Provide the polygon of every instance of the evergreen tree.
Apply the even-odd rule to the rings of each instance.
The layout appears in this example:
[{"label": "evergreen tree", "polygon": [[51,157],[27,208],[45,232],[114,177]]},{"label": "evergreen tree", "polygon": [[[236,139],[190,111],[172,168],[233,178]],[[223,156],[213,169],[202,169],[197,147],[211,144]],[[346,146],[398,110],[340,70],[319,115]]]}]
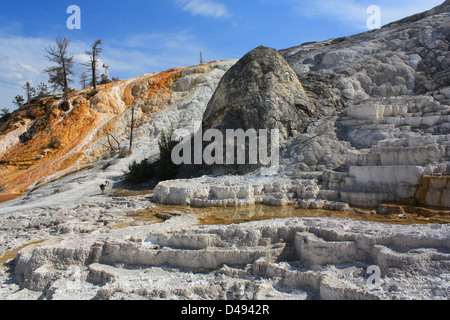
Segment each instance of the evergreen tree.
[{"label": "evergreen tree", "polygon": [[172,136],[175,129],[172,127],[167,136],[164,130],[162,131],[161,136],[159,143],[160,155],[160,159],[158,164],[157,173],[158,179],[161,181],[173,179],[177,175],[179,166],[174,164],[172,160],[172,150],[179,142],[172,140]]},{"label": "evergreen tree", "polygon": [[12,102],[20,108],[24,105],[25,100],[22,95],[17,95]]},{"label": "evergreen tree", "polygon": [[5,108],[2,108],[0,111],[0,118],[2,118],[9,115],[10,113],[9,109]]},{"label": "evergreen tree", "polygon": [[38,86],[37,89],[37,96],[38,98],[42,98],[46,97],[50,95],[50,92],[47,85],[46,84],[41,82]]},{"label": "evergreen tree", "polygon": [[74,75],[73,70],[73,56],[69,56],[68,52],[68,48],[70,44],[70,40],[63,38],[56,38],[56,46],[51,46],[45,49],[47,53],[46,57],[52,62],[56,63],[56,66],[48,68],[44,72],[49,75],[49,83],[52,84],[54,89],[57,90],[61,89],[65,94],[69,87],[69,83],[73,81],[69,77]]},{"label": "evergreen tree", "polygon": [[27,103],[31,103],[30,102],[36,95],[36,89],[33,87],[31,85],[29,81],[27,81],[25,85],[22,88],[26,91]]}]

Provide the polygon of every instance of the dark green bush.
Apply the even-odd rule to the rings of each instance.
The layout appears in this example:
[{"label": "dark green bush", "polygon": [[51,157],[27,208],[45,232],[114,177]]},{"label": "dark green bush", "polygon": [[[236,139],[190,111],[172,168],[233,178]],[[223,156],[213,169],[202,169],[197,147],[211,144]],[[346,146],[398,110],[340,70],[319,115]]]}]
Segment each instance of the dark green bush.
[{"label": "dark green bush", "polygon": [[159,143],[160,153],[160,158],[158,161],[151,163],[147,158],[138,164],[136,161],[129,165],[129,171],[127,177],[127,181],[131,183],[142,183],[157,179],[157,180],[161,181],[173,179],[178,174],[178,166],[173,163],[171,155],[173,149],[177,144],[179,142],[172,141],[171,137],[173,132],[172,128],[168,138],[163,130]]},{"label": "dark green bush", "polygon": [[159,180],[161,181],[173,179],[177,175],[179,166],[175,165],[172,160],[172,151],[174,147],[179,143],[171,139],[174,130],[172,127],[167,137],[163,129],[159,143],[160,153],[160,159],[158,163],[157,175]]},{"label": "dark green bush", "polygon": [[129,172],[127,178],[128,181],[132,183],[141,183],[146,182],[154,178],[155,176],[155,168],[154,164],[151,163],[147,160],[149,159],[145,159],[139,163],[135,161],[133,161],[133,163],[129,165]]}]

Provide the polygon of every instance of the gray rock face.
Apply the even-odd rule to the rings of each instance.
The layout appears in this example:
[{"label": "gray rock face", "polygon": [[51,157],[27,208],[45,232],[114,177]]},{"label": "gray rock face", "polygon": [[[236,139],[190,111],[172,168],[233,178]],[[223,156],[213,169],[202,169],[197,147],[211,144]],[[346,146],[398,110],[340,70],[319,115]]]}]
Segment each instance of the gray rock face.
[{"label": "gray rock face", "polygon": [[[449,62],[450,2],[446,1],[441,6],[387,25],[380,29],[347,37],[312,43],[280,51],[300,80],[303,89],[300,97],[307,96],[307,102],[316,109],[301,109],[305,117],[291,121],[301,128],[300,134],[294,134],[281,144],[279,174],[269,183],[264,180],[254,185],[273,185],[281,181],[287,186],[298,184],[298,188],[287,187],[288,193],[275,195],[264,191],[255,195],[247,192],[246,200],[213,192],[201,194],[189,180],[162,184],[155,191],[156,198],[163,203],[176,201],[224,205],[257,201],[260,194],[272,204],[297,202],[302,207],[323,207],[322,200],[361,206],[377,207],[382,203],[414,198],[420,177],[424,175],[450,175],[450,103]],[[249,54],[225,75],[204,116],[204,123],[218,128],[253,127],[262,122],[252,110],[271,110],[264,113],[266,126],[290,128],[279,119],[291,113],[289,93],[295,98],[298,91],[286,86],[300,87],[296,81],[276,83],[270,87],[262,85],[265,77],[283,74],[286,67],[283,61],[268,49],[258,48]],[[273,56],[272,67],[263,67],[255,61],[270,61],[264,52]],[[203,178],[202,183],[214,189],[218,184]],[[441,193],[432,191],[428,198],[439,199]],[[229,186],[241,185],[237,177]],[[168,197],[167,190],[178,190]],[[287,176],[292,183],[284,183]],[[188,195],[179,199],[178,194]],[[308,187],[316,192],[308,192]]]},{"label": "gray rock face", "polygon": [[[15,298],[29,290],[40,292],[42,297],[50,300],[73,299],[189,299],[225,300],[304,299],[374,300],[385,299],[448,299],[450,295],[448,287],[450,265],[448,225],[410,226],[395,226],[345,219],[289,218],[227,226],[192,226],[193,220],[187,217],[177,217],[163,224],[67,238],[54,238],[38,245],[30,246],[20,251],[14,270],[24,289],[15,293],[0,294],[0,297]],[[379,270],[379,278],[369,278],[374,267]]]},{"label": "gray rock face", "polygon": [[260,46],[246,55],[226,73],[209,103],[204,115],[203,124],[204,129],[216,128],[224,132],[229,129],[279,129],[281,140],[286,139],[296,133],[304,130],[309,119],[316,109],[309,101],[296,75],[284,59],[276,50]]},{"label": "gray rock face", "polygon": [[[332,170],[332,175],[324,174],[322,188],[340,190],[340,201],[354,205],[377,206],[384,201],[396,201],[406,198],[413,198],[420,175],[449,175],[448,139],[450,135],[448,86],[450,77],[449,68],[450,0],[435,8],[387,25],[380,29],[347,37],[312,43],[280,51],[297,74],[308,96],[317,106],[322,119],[309,125],[306,133],[293,138],[280,154],[288,172]],[[339,103],[346,105],[343,111],[333,115],[334,110],[339,111]]]},{"label": "gray rock face", "polygon": [[334,88],[339,90],[344,98],[350,100],[360,100],[372,97],[387,97],[420,94],[446,87],[450,85],[448,72],[450,59],[448,50],[450,34],[449,22],[450,18],[450,4],[447,0],[445,3],[429,11],[406,18],[388,25],[380,29],[347,37],[320,42],[310,43],[280,51],[297,74],[306,89],[316,86],[315,82],[319,79],[323,82],[328,82]]},{"label": "gray rock face", "polygon": [[[267,137],[269,144],[266,149],[271,156],[273,142],[278,150],[278,144],[304,131],[316,109],[314,105],[309,100],[297,76],[284,59],[276,50],[260,46],[247,54],[230,69],[221,80],[217,89],[210,101],[203,117],[203,131],[210,129],[217,129],[226,137],[227,129],[242,130],[247,133],[251,128],[257,131],[264,128],[268,130]],[[218,175],[233,173],[246,174],[264,165],[260,162],[254,163],[250,162],[251,142],[248,138],[244,145],[235,147],[243,147],[246,159],[244,164],[238,161],[235,153],[234,164],[227,163],[204,166],[206,172]],[[279,129],[279,141],[272,141],[272,129]],[[227,141],[224,140],[224,151],[226,150],[228,156]],[[258,154],[261,146],[258,145]]]}]

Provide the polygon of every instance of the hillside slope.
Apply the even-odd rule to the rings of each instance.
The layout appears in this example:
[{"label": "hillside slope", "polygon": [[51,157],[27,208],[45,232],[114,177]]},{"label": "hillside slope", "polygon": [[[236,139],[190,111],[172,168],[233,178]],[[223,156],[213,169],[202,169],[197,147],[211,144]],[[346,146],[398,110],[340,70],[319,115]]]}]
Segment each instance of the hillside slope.
[{"label": "hillside slope", "polygon": [[[201,120],[204,109],[218,82],[224,73],[235,62],[225,61],[188,68],[178,68],[159,73],[144,75],[138,78],[100,86],[96,95],[92,96],[91,88],[72,92],[65,101],[61,98],[54,97],[43,99],[25,106],[12,114],[11,118],[0,126],[0,184],[3,193],[21,193],[71,172],[90,167],[99,160],[115,158],[120,151],[125,154],[129,147],[132,108],[135,114],[134,146],[132,155],[127,159],[127,163],[135,159],[139,160],[158,155],[157,139],[162,130],[167,130],[172,125],[190,127],[186,119]],[[124,163],[122,170],[128,168]]]},{"label": "hillside slope", "polygon": [[[424,205],[448,207],[448,189],[450,129],[449,37],[450,1],[434,9],[385,26],[380,29],[348,37],[307,44],[280,51],[298,77],[314,113],[305,122],[301,132],[296,132],[282,143],[279,173],[271,177],[260,176],[257,172],[242,176],[209,177],[163,182],[155,190],[155,201],[171,204],[193,204],[200,206],[259,203],[280,204],[298,204],[303,207],[344,209],[351,205],[377,207],[384,202],[414,199]],[[158,157],[158,139],[162,130],[168,130],[172,126],[193,131],[193,121],[203,121],[204,128],[209,126],[203,114],[222,77],[237,62],[233,60],[189,68],[175,69],[105,86],[94,97],[90,97],[87,90],[72,93],[65,105],[61,99],[42,100],[15,113],[9,121],[1,126],[0,159],[2,163],[0,184],[4,193],[24,193],[74,171],[93,167],[83,175],[90,176],[92,192],[97,192],[102,180],[121,177],[131,161]],[[115,137],[119,142],[121,151],[126,150],[129,144],[131,112],[134,107],[137,120],[133,153],[130,157],[119,157]],[[256,81],[247,92],[237,92],[233,104],[243,106],[250,96],[261,91]],[[257,58],[243,65],[264,65]],[[220,87],[220,96],[227,91],[227,82]],[[241,116],[251,118],[251,114],[244,108]],[[282,97],[284,92],[273,92],[274,97]],[[276,72],[268,68],[267,77]],[[296,128],[292,123],[284,126]]]},{"label": "hillside slope", "polygon": [[[450,107],[449,60],[448,56],[450,1],[446,1],[442,6],[373,31],[349,37],[308,44],[278,52],[262,47],[247,56],[248,62],[222,61],[189,68],[175,69],[105,86],[92,98],[86,90],[72,93],[67,101],[44,99],[15,113],[9,122],[0,125],[1,184],[6,192],[27,192],[24,196],[0,205],[0,299],[235,299],[239,300],[278,299],[450,299],[449,185]],[[225,130],[240,120],[243,126],[256,126],[258,110],[251,97],[264,101],[265,114],[278,120],[264,122],[264,126],[276,127],[282,119],[287,133],[281,146],[279,171],[265,175],[258,171],[240,175],[207,176],[162,182],[153,191],[115,193],[131,161],[158,157],[158,139],[163,129],[184,128],[192,133],[194,121]],[[107,133],[117,138],[121,151],[129,147],[131,112],[134,106],[136,120],[132,155],[119,156],[119,148],[112,137],[108,144]],[[280,206],[293,203],[296,207],[250,206],[242,208],[201,208],[213,206],[237,206],[258,203]],[[104,196],[98,187],[106,180],[113,182]],[[295,113],[302,126],[292,126],[288,118]],[[225,225],[230,222],[266,219],[271,220]],[[281,68],[273,70],[266,61],[276,61]],[[287,218],[283,208],[300,216]],[[209,221],[222,223],[213,226],[197,225]],[[209,103],[212,108],[203,116]],[[331,210],[298,210],[302,208]]]},{"label": "hillside slope", "polygon": [[[376,30],[348,37],[307,44],[280,51],[298,77],[309,101],[316,107],[307,122],[307,128],[284,143],[281,151],[280,170],[275,177],[261,177],[256,174],[226,179],[200,178],[193,181],[171,181],[161,183],[155,191],[155,198],[162,203],[193,204],[200,206],[262,203],[275,204],[298,204],[302,207],[344,209],[347,204],[368,207],[377,207],[383,203],[406,199],[415,200],[422,205],[449,207],[450,103],[450,58],[448,49],[450,37],[450,1],[429,11],[409,17]],[[264,83],[256,84],[255,89],[240,93],[240,101],[233,101],[235,106],[245,105],[246,99],[264,88]],[[251,66],[264,65],[261,57],[247,63],[249,69],[245,74],[251,74]],[[242,117],[251,118],[253,108],[248,108]],[[261,78],[271,78],[271,70]]]}]

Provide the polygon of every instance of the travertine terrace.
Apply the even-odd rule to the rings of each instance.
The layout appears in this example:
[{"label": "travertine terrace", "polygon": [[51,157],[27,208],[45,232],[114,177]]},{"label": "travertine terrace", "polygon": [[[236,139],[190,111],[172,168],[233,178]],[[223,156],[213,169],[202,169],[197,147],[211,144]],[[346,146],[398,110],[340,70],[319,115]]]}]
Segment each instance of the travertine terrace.
[{"label": "travertine terrace", "polygon": [[[240,60],[217,61],[193,67],[179,68],[101,86],[94,96],[89,89],[70,93],[66,102],[60,97],[46,98],[25,106],[0,126],[0,184],[4,199],[19,198],[0,204],[0,299],[437,299],[448,300],[450,296],[449,168],[450,126],[450,0],[442,5],[375,30],[348,37],[310,43],[279,51],[259,46]],[[201,170],[180,172],[179,179],[161,182],[157,186],[143,185],[137,190],[124,190],[123,178],[131,162],[159,158],[158,142],[162,132],[171,128],[193,130],[194,121],[225,131],[238,120],[243,129],[267,127],[282,130],[279,171],[269,176],[258,170],[243,173],[231,171],[218,176]],[[229,208],[256,205],[291,206],[297,210],[322,210],[328,217],[291,217],[235,224],[199,225],[201,219],[193,213],[194,208],[207,213],[211,207]],[[133,111],[136,120],[132,153],[127,152],[130,144],[130,124]],[[103,194],[99,187],[107,184]],[[343,216],[334,218],[333,211]]]}]

